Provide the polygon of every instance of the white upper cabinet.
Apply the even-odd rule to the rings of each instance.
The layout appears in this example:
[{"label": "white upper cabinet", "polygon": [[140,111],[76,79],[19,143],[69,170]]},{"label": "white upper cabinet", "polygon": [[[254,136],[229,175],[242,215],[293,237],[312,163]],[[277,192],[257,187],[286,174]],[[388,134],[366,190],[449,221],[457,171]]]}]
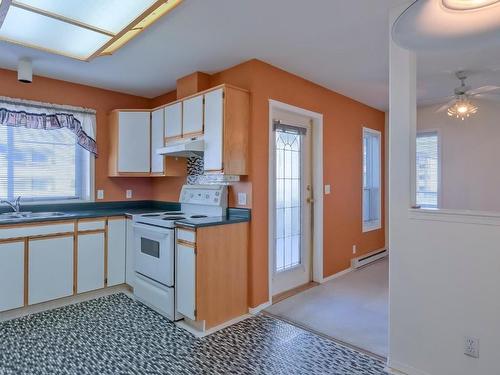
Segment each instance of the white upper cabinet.
[{"label": "white upper cabinet", "polygon": [[165,117],[165,137],[167,141],[173,139],[182,137],[182,101],[174,104],[167,106],[164,113]]},{"label": "white upper cabinet", "polygon": [[151,173],[164,173],[164,156],[156,154],[156,150],[164,146],[164,109],[160,109],[152,112],[151,121]]},{"label": "white upper cabinet", "polygon": [[189,135],[194,135],[203,133],[203,95],[200,95],[183,101],[182,122],[182,129],[183,137],[189,137]]},{"label": "white upper cabinet", "polygon": [[222,88],[210,92],[205,95],[204,124],[205,124],[204,135],[204,169],[207,171],[219,171],[223,169],[223,152],[224,104],[224,91]]},{"label": "white upper cabinet", "polygon": [[150,112],[131,112],[126,111],[118,113],[118,173],[150,173],[150,144],[151,140],[150,135]]}]

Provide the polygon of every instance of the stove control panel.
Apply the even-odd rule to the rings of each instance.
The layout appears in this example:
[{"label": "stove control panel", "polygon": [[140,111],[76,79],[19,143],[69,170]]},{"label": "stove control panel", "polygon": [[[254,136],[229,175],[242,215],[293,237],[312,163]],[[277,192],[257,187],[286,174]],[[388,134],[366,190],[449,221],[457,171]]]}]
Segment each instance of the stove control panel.
[{"label": "stove control panel", "polygon": [[184,185],[181,192],[180,202],[183,203],[204,205],[217,206],[227,206],[227,187],[224,185]]}]

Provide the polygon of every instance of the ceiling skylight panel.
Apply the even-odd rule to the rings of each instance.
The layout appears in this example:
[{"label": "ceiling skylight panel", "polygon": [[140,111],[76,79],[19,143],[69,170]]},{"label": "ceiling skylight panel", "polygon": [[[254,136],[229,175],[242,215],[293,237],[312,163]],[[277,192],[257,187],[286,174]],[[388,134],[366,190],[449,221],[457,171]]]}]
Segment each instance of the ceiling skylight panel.
[{"label": "ceiling skylight panel", "polygon": [[61,21],[19,8],[11,6],[0,30],[0,38],[15,43],[69,56],[80,59],[86,59],[94,52],[111,39],[112,37]]},{"label": "ceiling skylight panel", "polygon": [[119,32],[127,26],[140,15],[157,2],[156,0],[14,0],[20,6],[26,6],[34,8],[70,19],[78,21],[115,34]]}]

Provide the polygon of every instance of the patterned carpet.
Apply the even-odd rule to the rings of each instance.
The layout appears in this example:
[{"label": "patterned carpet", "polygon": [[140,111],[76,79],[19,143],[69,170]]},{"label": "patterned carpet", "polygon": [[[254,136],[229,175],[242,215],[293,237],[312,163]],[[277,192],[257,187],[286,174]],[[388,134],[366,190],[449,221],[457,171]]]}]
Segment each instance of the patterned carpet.
[{"label": "patterned carpet", "polygon": [[188,374],[287,374],[382,375],[384,364],[377,359],[355,351],[276,319],[265,316],[251,318],[202,339],[197,339],[189,333],[169,322],[153,311],[123,294],[117,294],[6,322],[0,324],[0,374]]}]

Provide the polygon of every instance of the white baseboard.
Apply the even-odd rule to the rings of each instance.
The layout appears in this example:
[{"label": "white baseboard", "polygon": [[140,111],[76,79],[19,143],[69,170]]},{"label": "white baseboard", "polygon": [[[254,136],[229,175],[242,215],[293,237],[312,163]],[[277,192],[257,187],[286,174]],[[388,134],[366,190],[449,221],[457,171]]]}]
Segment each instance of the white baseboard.
[{"label": "white baseboard", "polygon": [[324,283],[332,280],[347,274],[353,271],[355,269],[351,268],[347,268],[349,269],[344,270],[329,276],[325,278],[320,282],[323,283]]},{"label": "white baseboard", "polygon": [[266,308],[271,306],[272,304],[271,300],[266,302],[256,307],[250,308],[248,309],[249,313],[249,314],[256,315]]},{"label": "white baseboard", "polygon": [[214,327],[207,330],[203,331],[198,330],[189,324],[182,320],[175,323],[178,327],[183,328],[198,338],[206,337],[207,336],[218,331],[251,317],[250,313],[245,315],[238,317]]},{"label": "white baseboard", "polygon": [[387,366],[385,370],[386,371],[390,374],[399,375],[431,375],[431,374],[415,368],[411,366],[403,364],[399,362],[395,361],[390,361],[389,359]]}]

